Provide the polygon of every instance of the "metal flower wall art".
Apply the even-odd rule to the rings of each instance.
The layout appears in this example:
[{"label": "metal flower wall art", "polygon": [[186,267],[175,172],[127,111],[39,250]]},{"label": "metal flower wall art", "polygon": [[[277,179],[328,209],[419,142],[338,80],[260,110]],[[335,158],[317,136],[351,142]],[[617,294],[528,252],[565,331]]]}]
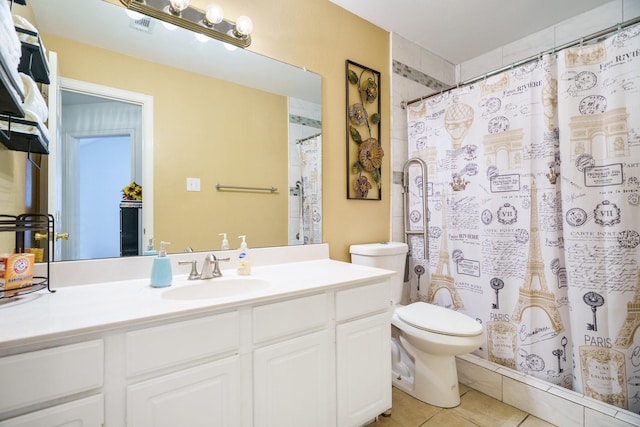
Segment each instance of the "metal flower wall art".
[{"label": "metal flower wall art", "polygon": [[380,102],[379,91],[380,73],[371,69],[347,60],[346,65],[347,128],[347,154],[348,170],[347,191],[348,199],[381,200],[381,170],[384,154],[380,139]]}]

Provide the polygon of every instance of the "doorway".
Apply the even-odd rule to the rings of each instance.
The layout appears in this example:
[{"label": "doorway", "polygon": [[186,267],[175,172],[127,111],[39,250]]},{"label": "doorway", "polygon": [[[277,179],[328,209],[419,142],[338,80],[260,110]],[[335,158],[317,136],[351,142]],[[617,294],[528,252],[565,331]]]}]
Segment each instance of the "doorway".
[{"label": "doorway", "polygon": [[[60,94],[58,146],[57,150],[60,161],[58,169],[59,195],[58,219],[62,231],[69,232],[69,239],[60,246],[60,260],[78,260],[121,256],[120,243],[120,206],[123,188],[133,181],[145,187],[147,199],[152,202],[152,145],[149,140],[151,132],[146,135],[152,110],[152,100],[145,96],[73,80],[61,79]],[[139,210],[150,210],[140,217],[139,237],[140,247],[136,254],[141,254],[146,228],[152,231],[152,204],[148,204]],[[145,223],[144,218],[151,219]]]}]

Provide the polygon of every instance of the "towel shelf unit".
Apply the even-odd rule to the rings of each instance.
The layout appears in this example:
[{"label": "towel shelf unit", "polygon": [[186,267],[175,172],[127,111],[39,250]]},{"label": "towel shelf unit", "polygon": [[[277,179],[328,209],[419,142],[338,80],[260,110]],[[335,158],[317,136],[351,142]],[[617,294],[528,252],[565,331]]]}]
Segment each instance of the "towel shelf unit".
[{"label": "towel shelf unit", "polygon": [[50,288],[50,262],[53,261],[53,241],[50,237],[54,235],[55,231],[55,224],[53,216],[48,214],[21,214],[19,215],[0,215],[0,232],[11,232],[15,233],[15,246],[14,251],[17,253],[25,253],[27,248],[26,246],[27,239],[31,240],[34,237],[27,233],[43,232],[46,233],[48,245],[45,252],[46,258],[46,276],[34,276],[32,285],[21,289],[5,291],[0,288],[0,299],[13,298],[18,296],[35,292],[46,288],[50,292],[56,292]]},{"label": "towel shelf unit", "polygon": [[[37,167],[41,166],[34,162],[30,154],[49,154],[48,147],[48,138],[43,128],[43,124],[24,119],[25,113],[22,107],[24,96],[20,87],[15,80],[15,73],[11,73],[5,59],[0,54],[0,120],[5,125],[0,127],[0,140],[9,150],[25,152],[29,153],[29,160]],[[21,28],[15,27],[16,32],[26,34],[36,38],[37,44],[21,41],[22,54],[19,65],[17,70],[32,77],[35,82],[46,84],[50,83],[48,65],[39,35],[37,32]],[[36,132],[24,131],[20,125],[33,127]]]}]

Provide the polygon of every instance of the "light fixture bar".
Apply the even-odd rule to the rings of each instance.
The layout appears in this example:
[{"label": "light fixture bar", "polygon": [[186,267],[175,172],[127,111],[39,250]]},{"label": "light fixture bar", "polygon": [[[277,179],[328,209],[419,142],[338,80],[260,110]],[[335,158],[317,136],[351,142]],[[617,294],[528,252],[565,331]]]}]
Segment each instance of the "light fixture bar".
[{"label": "light fixture bar", "polygon": [[204,23],[205,12],[195,7],[189,6],[178,15],[172,13],[167,10],[170,3],[168,0],[119,0],[128,9],[169,23],[207,36],[238,47],[245,48],[251,44],[251,35],[239,37],[234,36],[236,25],[234,22],[224,19],[219,23],[210,26]]}]

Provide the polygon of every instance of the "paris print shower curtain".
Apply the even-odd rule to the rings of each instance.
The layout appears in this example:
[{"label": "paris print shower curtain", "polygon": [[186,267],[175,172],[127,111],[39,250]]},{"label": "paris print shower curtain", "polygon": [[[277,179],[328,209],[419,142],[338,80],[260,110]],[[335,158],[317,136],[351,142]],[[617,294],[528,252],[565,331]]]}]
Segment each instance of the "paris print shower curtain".
[{"label": "paris print shower curtain", "polygon": [[301,220],[300,229],[300,240],[305,244],[322,243],[322,190],[321,185],[322,181],[321,177],[322,165],[321,153],[322,139],[322,135],[317,135],[312,138],[306,139],[297,144],[300,156],[301,174],[301,209],[300,216]]},{"label": "paris print shower curtain", "polygon": [[[620,30],[601,42],[563,50],[468,86],[454,89],[408,106],[409,157],[421,158],[428,164],[425,177],[412,165],[409,170],[407,228],[420,231],[424,219],[428,228],[428,258],[423,237],[418,233],[407,238],[411,248],[411,283],[409,301],[423,300],[466,313],[483,324],[487,341],[474,353],[484,358],[634,412],[640,412],[640,247],[640,25]],[[421,197],[427,197],[427,211],[423,213]],[[422,180],[427,179],[426,194],[422,194]]]}]

